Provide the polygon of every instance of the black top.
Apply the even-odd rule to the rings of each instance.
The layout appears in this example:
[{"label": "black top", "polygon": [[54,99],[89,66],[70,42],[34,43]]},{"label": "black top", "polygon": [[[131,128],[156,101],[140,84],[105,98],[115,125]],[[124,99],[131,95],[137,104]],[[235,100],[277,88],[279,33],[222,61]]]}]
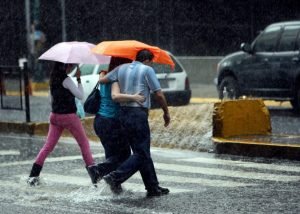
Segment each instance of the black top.
[{"label": "black top", "polygon": [[50,90],[52,97],[52,112],[54,113],[61,114],[76,113],[77,109],[76,110],[75,97],[68,89],[64,88],[62,84],[64,80],[68,77],[67,74],[60,74],[62,75],[58,75],[53,78],[50,84]]}]

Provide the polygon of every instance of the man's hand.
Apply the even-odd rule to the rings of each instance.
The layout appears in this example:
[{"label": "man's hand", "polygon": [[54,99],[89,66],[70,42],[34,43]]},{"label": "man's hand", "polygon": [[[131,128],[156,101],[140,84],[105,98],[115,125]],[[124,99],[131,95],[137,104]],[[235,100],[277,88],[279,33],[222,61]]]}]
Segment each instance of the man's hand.
[{"label": "man's hand", "polygon": [[167,127],[170,123],[171,118],[170,117],[169,113],[164,113],[163,117],[165,122],[164,126]]},{"label": "man's hand", "polygon": [[166,100],[162,91],[160,90],[156,91],[155,90],[154,96],[162,109],[164,113],[163,118],[165,123],[164,126],[167,127],[169,125],[170,121],[170,117],[167,104]]}]

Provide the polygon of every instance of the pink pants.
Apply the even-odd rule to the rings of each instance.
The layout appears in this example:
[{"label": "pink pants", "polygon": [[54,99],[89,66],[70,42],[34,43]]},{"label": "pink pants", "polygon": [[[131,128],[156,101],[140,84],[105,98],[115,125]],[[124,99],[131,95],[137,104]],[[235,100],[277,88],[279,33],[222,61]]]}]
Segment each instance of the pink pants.
[{"label": "pink pants", "polygon": [[81,122],[77,115],[75,113],[67,114],[60,114],[50,113],[50,124],[48,134],[46,141],[44,145],[40,151],[36,159],[35,163],[43,167],[44,162],[48,155],[52,152],[58,141],[64,129],[68,129],[75,138],[80,148],[86,166],[92,165],[94,164],[94,160],[90,149],[89,142]]}]

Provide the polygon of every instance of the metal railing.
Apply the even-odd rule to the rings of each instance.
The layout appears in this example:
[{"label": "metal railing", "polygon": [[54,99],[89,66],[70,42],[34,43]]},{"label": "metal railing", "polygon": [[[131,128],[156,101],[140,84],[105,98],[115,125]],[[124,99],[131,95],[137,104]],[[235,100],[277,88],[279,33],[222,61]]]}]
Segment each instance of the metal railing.
[{"label": "metal railing", "polygon": [[[12,110],[18,110],[22,111],[25,110],[26,118],[26,122],[30,122],[30,103],[29,99],[31,87],[30,87],[27,63],[24,63],[24,67],[14,66],[0,66],[0,103],[1,109]],[[24,110],[23,103],[23,97],[25,101],[25,108]]]}]

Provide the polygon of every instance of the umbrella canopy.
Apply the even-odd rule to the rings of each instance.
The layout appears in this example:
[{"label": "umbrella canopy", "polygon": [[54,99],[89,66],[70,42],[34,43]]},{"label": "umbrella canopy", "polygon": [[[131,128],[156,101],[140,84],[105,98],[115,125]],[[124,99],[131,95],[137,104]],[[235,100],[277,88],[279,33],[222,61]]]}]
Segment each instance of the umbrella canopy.
[{"label": "umbrella canopy", "polygon": [[99,54],[111,56],[116,57],[120,57],[127,58],[133,60],[135,60],[137,52],[143,49],[147,49],[153,53],[154,57],[153,62],[159,63],[162,64],[168,64],[174,69],[175,64],[167,52],[155,46],[153,46],[134,40],[124,40],[120,41],[104,41],[96,45],[96,47],[92,48],[92,52]]},{"label": "umbrella canopy", "polygon": [[56,61],[64,63],[68,63],[77,64],[81,63],[86,64],[109,64],[111,56],[99,55],[92,53],[91,48],[95,47],[95,45],[90,43],[84,42],[72,41],[74,42],[62,42],[55,45],[48,50],[39,57],[39,60],[45,60]]}]

